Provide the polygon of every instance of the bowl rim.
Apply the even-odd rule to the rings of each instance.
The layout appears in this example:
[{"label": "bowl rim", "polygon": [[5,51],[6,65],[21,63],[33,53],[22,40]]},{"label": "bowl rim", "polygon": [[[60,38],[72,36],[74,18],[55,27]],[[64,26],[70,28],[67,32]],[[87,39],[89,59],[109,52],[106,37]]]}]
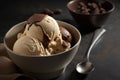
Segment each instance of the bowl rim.
[{"label": "bowl rim", "polygon": [[25,57],[37,57],[46,58],[54,56],[58,56],[63,54],[67,54],[65,53],[71,50],[77,46],[78,45],[79,47],[81,40],[81,34],[79,30],[74,26],[66,22],[65,22],[58,20],[56,21],[70,26],[75,29],[75,32],[76,30],[79,36],[79,39],[71,48],[66,51],[61,52],[54,54],[46,56],[32,55],[28,55],[16,54],[12,51],[14,50],[12,50],[7,46],[6,39],[5,41],[7,34],[8,36],[9,31],[15,28],[16,27],[18,27],[16,26],[24,23],[26,23],[26,21],[21,22],[15,25],[11,28],[10,28],[6,34],[5,35],[3,41],[5,47],[9,52],[10,50],[10,54],[11,53],[18,56]]},{"label": "bowl rim", "polygon": [[79,15],[80,14],[80,15],[91,16],[101,15],[113,12],[115,9],[115,5],[112,1],[106,0],[106,1],[112,5],[112,8],[106,12],[105,13],[95,14],[85,14],[81,13],[77,13],[69,8],[69,5],[70,3],[78,1],[79,0],[72,0],[68,2],[67,5],[67,9],[72,12]]}]

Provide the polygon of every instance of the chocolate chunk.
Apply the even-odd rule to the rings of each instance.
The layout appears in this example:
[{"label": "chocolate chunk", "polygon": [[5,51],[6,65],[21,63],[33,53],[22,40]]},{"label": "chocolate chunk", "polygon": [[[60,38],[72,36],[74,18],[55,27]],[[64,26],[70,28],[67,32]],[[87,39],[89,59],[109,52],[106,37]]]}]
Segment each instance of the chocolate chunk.
[{"label": "chocolate chunk", "polygon": [[70,42],[64,41],[63,42],[62,46],[65,48],[69,47],[70,46]]},{"label": "chocolate chunk", "polygon": [[101,9],[100,13],[105,13],[107,11],[103,8],[99,8]]},{"label": "chocolate chunk", "polygon": [[44,14],[53,15],[54,13],[51,9],[45,8],[43,12]]},{"label": "chocolate chunk", "polygon": [[102,6],[103,3],[98,3],[91,1],[81,1],[79,2],[78,3],[77,10],[76,11],[77,13],[88,14],[96,14],[105,13],[106,11]]},{"label": "chocolate chunk", "polygon": [[43,14],[34,14],[27,20],[27,24],[32,25],[33,23],[40,22],[42,19],[43,21],[43,18],[47,15]]},{"label": "chocolate chunk", "polygon": [[62,10],[60,9],[53,9],[45,8],[43,11],[44,14],[47,14],[51,16],[53,15],[57,15],[62,13]]},{"label": "chocolate chunk", "polygon": [[60,26],[60,31],[62,35],[63,40],[64,40],[71,43],[72,41],[72,36],[70,32],[66,29],[65,28]]}]

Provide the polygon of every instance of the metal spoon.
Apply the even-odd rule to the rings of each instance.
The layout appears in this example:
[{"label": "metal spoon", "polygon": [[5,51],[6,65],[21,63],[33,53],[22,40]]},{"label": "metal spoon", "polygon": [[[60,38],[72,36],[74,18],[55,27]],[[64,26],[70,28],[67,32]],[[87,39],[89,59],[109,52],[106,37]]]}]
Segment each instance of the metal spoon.
[{"label": "metal spoon", "polygon": [[89,60],[89,56],[91,51],[97,42],[101,37],[106,30],[103,28],[99,28],[101,29],[98,29],[95,31],[92,43],[89,48],[87,53],[85,55],[83,61],[82,61],[76,65],[76,69],[78,73],[84,74],[88,74],[90,72],[94,70],[94,66]]}]

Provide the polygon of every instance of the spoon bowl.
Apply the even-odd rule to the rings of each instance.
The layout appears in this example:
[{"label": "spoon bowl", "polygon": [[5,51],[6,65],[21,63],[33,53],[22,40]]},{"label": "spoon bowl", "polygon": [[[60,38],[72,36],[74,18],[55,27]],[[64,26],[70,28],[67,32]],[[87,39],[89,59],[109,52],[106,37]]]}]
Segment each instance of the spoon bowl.
[{"label": "spoon bowl", "polygon": [[87,60],[83,61],[77,64],[76,69],[79,73],[84,73],[82,74],[92,72],[94,69],[94,65],[89,61],[85,61]]}]

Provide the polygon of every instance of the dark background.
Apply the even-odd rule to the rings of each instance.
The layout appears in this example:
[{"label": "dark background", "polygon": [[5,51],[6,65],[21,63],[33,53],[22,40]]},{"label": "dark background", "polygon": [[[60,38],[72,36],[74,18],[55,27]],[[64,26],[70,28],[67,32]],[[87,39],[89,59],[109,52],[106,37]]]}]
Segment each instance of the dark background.
[{"label": "dark background", "polygon": [[[87,35],[82,35],[82,40],[78,52],[73,60],[68,66],[64,74],[65,75],[63,75],[56,79],[54,80],[120,80],[120,0],[110,0],[115,3],[116,8],[115,10],[110,16],[108,20],[104,25],[104,27],[107,31],[104,36],[104,37],[100,43],[95,47],[91,54],[90,58],[91,62],[95,65],[95,70],[91,73],[86,76],[86,75],[77,74],[75,70],[75,67],[78,62],[80,62],[88,47],[90,43],[91,38],[93,33],[85,34]],[[69,23],[77,27],[78,28],[75,22],[68,11],[66,7],[66,5],[69,0],[6,0],[1,0],[0,5],[0,42],[3,42],[3,39],[6,32],[14,25],[20,22],[27,20],[32,14],[36,13],[40,13],[42,9],[47,8],[53,8],[51,9],[59,8],[63,10],[61,14],[53,16],[56,19],[64,21]]]},{"label": "dark background", "polygon": [[57,0],[59,1],[53,0],[23,0],[25,1],[19,0],[9,0],[5,1],[7,0],[2,0],[0,4],[0,11],[1,9],[0,16],[0,31],[1,29],[0,33],[1,39],[0,39],[2,42],[2,39],[7,30],[14,25],[22,21],[24,21],[28,19],[32,14],[36,13],[40,13],[42,9],[43,10],[45,8],[50,8],[54,9],[59,8],[63,10],[62,14],[58,16],[55,16],[54,18],[59,20],[64,19],[71,19],[71,17],[68,12],[66,8],[66,5],[69,0]]}]

